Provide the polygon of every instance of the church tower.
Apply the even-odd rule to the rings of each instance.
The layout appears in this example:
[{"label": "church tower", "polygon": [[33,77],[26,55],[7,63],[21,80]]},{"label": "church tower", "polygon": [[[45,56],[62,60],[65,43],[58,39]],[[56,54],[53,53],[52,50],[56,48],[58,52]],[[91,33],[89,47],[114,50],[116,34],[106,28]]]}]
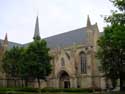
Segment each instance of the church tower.
[{"label": "church tower", "polygon": [[39,29],[39,20],[37,15],[35,26],[35,30],[33,38],[34,40],[38,40],[41,39]]}]

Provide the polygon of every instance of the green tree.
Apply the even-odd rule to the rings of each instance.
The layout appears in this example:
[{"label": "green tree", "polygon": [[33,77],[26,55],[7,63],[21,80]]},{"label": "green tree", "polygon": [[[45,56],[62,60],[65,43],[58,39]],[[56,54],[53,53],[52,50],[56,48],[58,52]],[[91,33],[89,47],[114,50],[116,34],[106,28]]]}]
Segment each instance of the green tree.
[{"label": "green tree", "polygon": [[6,51],[3,57],[3,63],[4,61],[3,66],[3,67],[6,73],[11,76],[13,77],[17,77],[19,73],[18,63],[21,61],[19,61],[21,57],[21,49],[18,47],[14,47],[11,49]]},{"label": "green tree", "polygon": [[29,76],[33,78],[33,79],[37,79],[39,87],[40,87],[40,79],[46,80],[46,77],[50,74],[51,70],[51,66],[50,62],[51,58],[49,54],[49,48],[47,48],[47,44],[45,40],[37,39],[36,39],[31,43],[30,43],[27,49],[27,52],[26,52],[28,56],[27,55],[27,59],[28,67],[29,67],[27,71],[29,74]]},{"label": "green tree", "polygon": [[[23,53],[20,55],[23,55],[19,58],[20,60],[20,61],[18,65],[19,65],[18,68],[19,66],[19,70],[20,78],[22,79],[22,88],[23,86],[27,87],[28,86],[28,82],[30,78],[32,78],[30,74],[28,74],[33,72],[29,71],[31,72],[28,71],[31,70],[29,66],[32,64],[31,60],[29,64],[29,56],[31,58],[27,53],[27,46],[25,49],[24,47],[21,53]],[[23,81],[25,81],[25,85],[23,82]]]},{"label": "green tree", "polygon": [[10,78],[14,78],[18,77],[19,79],[20,75],[19,67],[20,65],[20,61],[22,57],[22,53],[23,49],[24,48],[14,47],[13,48],[6,51],[3,57],[2,62],[3,60],[3,65],[2,65],[7,77]]},{"label": "green tree", "polygon": [[[97,55],[101,62],[103,72],[105,73],[106,77],[111,79],[113,81],[111,82],[116,82],[117,79],[120,79],[120,90],[124,90],[123,83],[123,79],[125,82],[125,78],[123,74],[125,73],[124,70],[125,66],[124,68],[125,60],[125,0],[112,0],[113,4],[120,10],[118,10],[111,13],[113,14],[107,17],[105,17],[106,22],[111,24],[109,25],[108,26],[104,28],[104,35],[102,36],[101,37],[98,42],[99,48],[98,53],[97,51]],[[115,87],[115,84],[114,85]]]},{"label": "green tree", "polygon": [[124,11],[125,13],[125,0],[111,0],[109,1],[113,2],[114,6],[116,6],[120,11]]},{"label": "green tree", "polygon": [[29,80],[33,80],[37,79],[39,87],[40,87],[40,80],[42,79],[46,81],[47,80],[47,76],[50,74],[51,70],[51,66],[50,62],[51,58],[49,54],[49,48],[47,48],[47,44],[45,40],[41,40],[40,38],[35,38],[37,39],[33,39],[35,40],[29,44],[28,47],[24,48],[20,47],[14,47],[9,50],[6,51],[3,58],[3,66],[5,73],[6,71],[7,76],[11,77],[9,78],[15,77],[13,78],[17,77],[22,79],[22,84],[24,87],[23,83],[23,79],[25,82],[25,86],[28,86],[28,82]]}]

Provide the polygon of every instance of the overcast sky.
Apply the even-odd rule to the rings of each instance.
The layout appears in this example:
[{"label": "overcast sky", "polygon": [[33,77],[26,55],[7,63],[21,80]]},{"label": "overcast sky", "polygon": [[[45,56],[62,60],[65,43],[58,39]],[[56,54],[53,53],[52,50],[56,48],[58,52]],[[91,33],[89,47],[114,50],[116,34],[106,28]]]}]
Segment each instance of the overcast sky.
[{"label": "overcast sky", "polygon": [[9,41],[13,41],[19,43],[26,43],[32,41],[32,38],[34,33],[34,29],[36,17],[38,14],[39,18],[39,24],[41,37],[43,38],[51,36],[57,34],[70,31],[71,30],[80,28],[86,26],[87,15],[89,14],[92,23],[93,25],[96,21],[98,24],[100,32],[101,30],[102,32],[103,28],[105,25],[103,18],[102,19],[101,15],[108,15],[110,14],[110,10],[113,9],[113,6],[111,2],[108,1],[110,0],[0,0],[0,38],[3,39],[7,31],[8,35],[8,39]]}]

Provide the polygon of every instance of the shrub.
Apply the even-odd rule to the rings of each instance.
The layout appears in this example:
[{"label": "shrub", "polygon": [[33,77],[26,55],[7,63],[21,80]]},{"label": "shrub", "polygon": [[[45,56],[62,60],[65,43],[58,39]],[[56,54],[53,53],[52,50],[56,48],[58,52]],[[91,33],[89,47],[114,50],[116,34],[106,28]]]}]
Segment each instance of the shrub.
[{"label": "shrub", "polygon": [[[27,87],[25,88],[0,88],[1,93],[3,91],[7,91],[5,92],[9,91],[7,92],[14,92],[12,91],[19,92],[36,92],[36,93],[40,91],[43,92],[84,92],[89,93],[93,92],[93,89],[91,88],[42,88],[44,89],[34,88]],[[101,89],[96,89],[95,88],[95,92],[97,90],[97,91]]]},{"label": "shrub", "polygon": [[41,89],[35,88],[26,87],[24,88],[16,88],[15,91],[26,92],[37,92]]},{"label": "shrub", "polygon": [[45,88],[41,89],[41,92],[92,92],[92,89],[87,89],[89,88],[84,89],[78,88],[65,88],[61,89],[57,88]]},{"label": "shrub", "polygon": [[14,91],[14,88],[0,88],[0,91]]},{"label": "shrub", "polygon": [[6,94],[16,94],[16,92],[14,91],[6,91]]},{"label": "shrub", "polygon": [[[37,88],[28,88],[27,86],[26,88],[0,88],[0,92],[2,94],[1,92],[5,92],[7,94],[12,92],[38,92],[40,89]],[[15,94],[15,93],[12,93]],[[16,94],[17,94],[17,93]],[[21,93],[22,94],[22,93]]]}]

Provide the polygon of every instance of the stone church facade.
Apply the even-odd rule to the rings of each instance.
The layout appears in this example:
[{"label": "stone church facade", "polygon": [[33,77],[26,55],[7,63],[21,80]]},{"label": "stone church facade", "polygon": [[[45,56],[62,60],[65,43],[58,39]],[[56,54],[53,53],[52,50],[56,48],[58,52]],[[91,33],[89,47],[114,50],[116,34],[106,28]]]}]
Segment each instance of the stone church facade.
[{"label": "stone church facade", "polygon": [[[41,88],[44,87],[66,88],[105,88],[105,80],[101,73],[99,71],[99,62],[96,58],[96,53],[98,48],[97,43],[97,41],[99,37],[101,34],[99,31],[97,23],[96,23],[93,25],[91,24],[89,16],[88,16],[87,20],[87,24],[86,27],[81,28],[77,29],[64,33],[46,38],[44,39],[47,41],[47,45],[50,49],[50,54],[53,58],[50,63],[52,64],[52,71],[50,75],[48,76],[47,81],[48,82],[45,82],[41,80]],[[10,48],[16,45],[17,46],[25,46],[29,44],[23,44],[23,45],[10,42],[7,41],[7,36],[6,34],[5,41],[1,40],[2,43],[3,41],[4,46],[1,46],[1,49],[7,49],[7,47]],[[35,26],[35,30],[34,37],[36,37],[40,36],[39,27],[38,17],[37,17]],[[4,51],[2,50],[0,50],[0,51]]]}]

